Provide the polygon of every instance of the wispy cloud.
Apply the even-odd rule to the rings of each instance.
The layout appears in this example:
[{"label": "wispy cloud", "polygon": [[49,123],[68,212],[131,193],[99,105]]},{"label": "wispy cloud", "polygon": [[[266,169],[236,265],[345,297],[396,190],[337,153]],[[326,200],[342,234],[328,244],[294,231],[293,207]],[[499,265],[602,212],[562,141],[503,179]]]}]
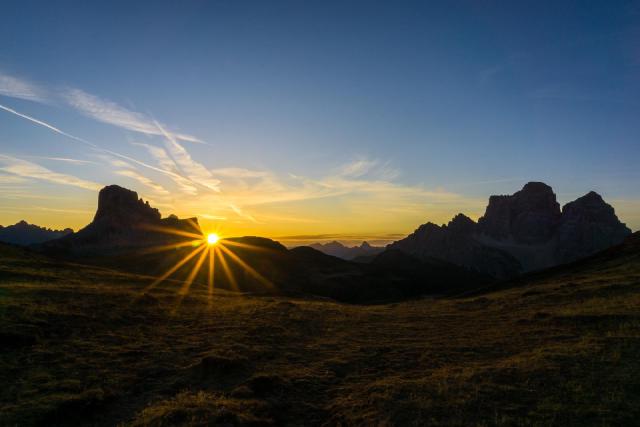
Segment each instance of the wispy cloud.
[{"label": "wispy cloud", "polygon": [[171,176],[176,179],[184,178],[180,174],[172,171],[159,168],[134,158],[111,150],[105,149],[83,138],[81,138],[66,132],[48,123],[0,104],[0,109],[8,112],[38,125],[46,128],[58,134],[65,136],[72,140],[83,144],[91,148],[97,152],[112,155],[117,157],[134,163],[140,166]]},{"label": "wispy cloud", "polygon": [[25,157],[37,159],[47,160],[66,163],[76,164],[80,165],[85,164],[96,164],[96,161],[78,159],[62,157],[35,156],[22,156]]},{"label": "wispy cloud", "polygon": [[183,194],[193,196],[198,194],[198,188],[188,179],[181,175],[174,162],[163,148],[143,143],[135,143],[133,144],[145,148],[158,164],[161,169],[171,172],[170,177],[178,187]]},{"label": "wispy cloud", "polygon": [[124,160],[107,155],[98,155],[102,160],[112,166],[114,174],[129,178],[148,188],[157,196],[166,196],[170,194],[168,190],[158,183],[138,171],[134,165]]},{"label": "wispy cloud", "polygon": [[188,152],[182,145],[178,143],[174,135],[164,129],[157,121],[156,125],[165,138],[165,146],[167,151],[184,174],[192,181],[216,192],[220,192],[220,180],[216,179],[206,167],[192,158]]},{"label": "wispy cloud", "polygon": [[366,174],[374,168],[378,164],[378,160],[361,159],[343,165],[340,169],[339,175],[345,177],[353,177],[355,178],[360,177]]},{"label": "wispy cloud", "polygon": [[[70,88],[62,91],[62,96],[66,103],[79,112],[98,121],[116,126],[124,129],[145,134],[159,136],[163,135],[156,125],[154,120],[141,113],[129,110],[109,100],[103,99],[79,89],[74,88]],[[200,143],[202,141],[194,136],[172,132],[172,134],[176,139],[184,141]]]},{"label": "wispy cloud", "polygon": [[0,72],[0,95],[21,99],[43,103],[47,102],[48,97],[46,91],[40,87],[24,79],[17,78]]},{"label": "wispy cloud", "polygon": [[50,170],[37,164],[28,161],[5,155],[0,154],[0,170],[21,177],[42,180],[59,184],[74,186],[90,190],[96,191],[100,189],[101,185],[97,183],[79,178],[71,175],[59,173]]},{"label": "wispy cloud", "polygon": [[162,195],[168,195],[169,193],[165,188],[133,169],[121,169],[114,172],[117,173],[116,174],[127,177],[131,178],[144,185],[152,190],[156,193]]},{"label": "wispy cloud", "polygon": [[[9,97],[47,104],[65,104],[81,114],[100,122],[105,123],[131,131],[149,135],[163,136],[152,118],[142,113],[130,110],[114,102],[89,93],[78,88],[68,87],[61,89],[50,89],[21,78],[9,75],[0,71],[0,94]],[[197,143],[204,142],[192,135],[172,131],[172,135],[179,140]]]},{"label": "wispy cloud", "polygon": [[252,170],[244,168],[236,167],[229,167],[225,168],[221,168],[215,169],[210,170],[211,174],[221,177],[236,178],[242,179],[249,178],[263,178],[269,176],[269,172],[267,171]]}]

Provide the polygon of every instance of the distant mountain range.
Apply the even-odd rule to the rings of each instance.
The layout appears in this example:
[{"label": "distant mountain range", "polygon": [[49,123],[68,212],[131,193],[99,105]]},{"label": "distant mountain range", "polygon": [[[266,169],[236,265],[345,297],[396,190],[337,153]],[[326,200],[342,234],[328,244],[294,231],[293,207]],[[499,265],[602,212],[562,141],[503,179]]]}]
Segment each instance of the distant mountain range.
[{"label": "distant mountain range", "polygon": [[361,257],[372,257],[384,251],[384,247],[371,246],[368,242],[364,242],[359,246],[348,247],[337,241],[326,243],[315,243],[308,245],[308,246],[326,254],[347,260],[354,260]]},{"label": "distant mountain range", "polygon": [[16,223],[16,224],[4,227],[0,225],[0,242],[8,243],[25,246],[42,243],[51,240],[59,238],[74,232],[69,228],[62,230],[55,230],[48,228],[41,227],[27,222],[23,220]]},{"label": "distant mountain range", "polygon": [[[214,265],[215,286],[219,288],[271,294],[298,294],[322,296],[348,302],[385,301],[429,294],[445,294],[464,290],[479,283],[488,283],[491,278],[448,262],[428,258],[420,259],[397,250],[389,250],[377,255],[373,261],[366,264],[346,261],[323,253],[310,247],[300,247],[289,250],[280,243],[262,237],[242,237],[222,240],[226,252],[218,251],[219,260]],[[42,244],[37,248],[46,254],[75,261],[108,266],[148,275],[160,276],[195,250],[190,243],[203,236],[196,219],[162,218],[159,212],[140,199],[134,191],[113,185],[101,189],[98,198],[98,209],[92,222],[78,232]],[[172,277],[184,280],[198,263],[196,256],[176,270]],[[206,284],[208,272],[205,266],[194,280]],[[152,249],[173,246],[170,250],[162,251]]]},{"label": "distant mountain range", "polygon": [[[511,196],[491,196],[485,214],[477,223],[460,213],[446,225],[424,224],[409,236],[384,248],[376,248],[364,243],[360,246],[349,248],[337,242],[290,249],[273,240],[257,237],[243,237],[223,240],[225,262],[216,262],[214,266],[215,286],[227,289],[263,293],[316,295],[351,302],[385,301],[430,294],[454,294],[487,285],[496,279],[513,278],[530,271],[543,269],[579,259],[622,242],[631,231],[618,220],[612,207],[593,191],[561,208],[550,186],[533,182]],[[37,249],[47,254],[80,262],[103,265],[158,277],[187,257],[171,277],[185,279],[196,265],[198,257],[188,257],[194,250],[193,241],[204,238],[196,218],[180,219],[174,216],[162,218],[160,212],[138,197],[136,192],[112,184],[99,192],[97,212],[92,222],[81,230],[37,245]],[[204,268],[192,279],[206,284],[208,272]],[[339,258],[348,258],[367,262],[355,262]],[[171,248],[164,251],[153,250],[162,247]]]},{"label": "distant mountain range", "polygon": [[622,242],[632,232],[616,216],[613,208],[596,193],[591,192],[565,205],[561,210],[551,186],[538,182],[530,182],[513,195],[491,196],[485,214],[477,223],[460,213],[446,225],[439,226],[432,223],[422,225],[407,237],[388,246],[420,258],[437,258],[500,278],[510,278],[526,272],[543,269],[577,260]]}]

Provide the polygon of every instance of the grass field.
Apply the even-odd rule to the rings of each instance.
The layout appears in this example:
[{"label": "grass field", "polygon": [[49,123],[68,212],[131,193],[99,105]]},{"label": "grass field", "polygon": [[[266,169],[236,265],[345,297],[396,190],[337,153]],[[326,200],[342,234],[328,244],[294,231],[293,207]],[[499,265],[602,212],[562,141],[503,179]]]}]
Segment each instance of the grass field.
[{"label": "grass field", "polygon": [[166,282],[144,297],[139,294],[151,279],[104,269],[58,263],[2,245],[0,255],[0,425],[95,425],[99,426],[238,425],[577,425],[640,425],[640,261],[637,255],[522,280],[517,286],[467,297],[417,300],[384,305],[356,306],[321,300],[250,296],[218,291],[210,301],[205,286],[195,285],[184,299],[178,299],[179,282]]}]

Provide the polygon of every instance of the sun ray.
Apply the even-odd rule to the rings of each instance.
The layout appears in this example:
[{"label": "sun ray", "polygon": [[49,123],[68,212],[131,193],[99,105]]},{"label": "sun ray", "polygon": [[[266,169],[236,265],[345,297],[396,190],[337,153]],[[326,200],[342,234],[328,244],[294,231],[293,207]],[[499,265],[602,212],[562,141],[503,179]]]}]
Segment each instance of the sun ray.
[{"label": "sun ray", "polygon": [[233,260],[237,263],[253,276],[261,282],[271,289],[274,287],[273,283],[258,272],[252,267],[230,250],[222,245],[220,245],[220,249],[226,253]]},{"label": "sun ray", "polygon": [[182,296],[188,293],[189,289],[200,269],[203,263],[206,258],[207,253],[210,252],[208,248],[202,252],[196,263],[196,264],[190,273],[179,292]]},{"label": "sun ray", "polygon": [[205,250],[203,250],[195,265],[192,269],[182,286],[178,293],[178,300],[175,307],[173,311],[174,314],[178,312],[184,299],[188,293],[192,283],[200,270],[203,263],[207,255],[210,251],[209,247]]},{"label": "sun ray", "polygon": [[[225,258],[221,251],[215,251],[215,253],[218,257],[223,268],[223,270],[232,287],[236,291],[240,291],[238,284]],[[222,244],[218,246],[222,249]]]},{"label": "sun ray", "polygon": [[167,234],[172,234],[184,237],[201,240],[203,239],[203,235],[189,232],[182,230],[172,228],[168,227],[163,227],[151,225],[144,225],[143,228],[153,231],[156,231]]},{"label": "sun ray", "polygon": [[200,230],[200,226],[195,222],[193,218],[186,218],[186,222],[190,224],[193,228],[195,230]]},{"label": "sun ray", "polygon": [[208,261],[209,265],[208,276],[208,305],[210,309],[213,301],[214,279],[214,275],[215,261],[214,254],[215,248],[213,248],[208,251]]},{"label": "sun ray", "polygon": [[200,240],[186,241],[178,243],[156,246],[155,246],[136,252],[136,254],[142,255],[156,253],[166,251],[183,247],[194,246],[198,246],[203,242]]},{"label": "sun ray", "polygon": [[259,252],[266,252],[275,253],[278,252],[271,248],[262,247],[246,243],[229,240],[224,240],[224,245],[239,247],[241,248]]},{"label": "sun ray", "polygon": [[199,253],[207,248],[205,245],[201,245],[179,261],[171,268],[151,284],[142,290],[142,294],[147,292],[169,277],[185,264]]}]

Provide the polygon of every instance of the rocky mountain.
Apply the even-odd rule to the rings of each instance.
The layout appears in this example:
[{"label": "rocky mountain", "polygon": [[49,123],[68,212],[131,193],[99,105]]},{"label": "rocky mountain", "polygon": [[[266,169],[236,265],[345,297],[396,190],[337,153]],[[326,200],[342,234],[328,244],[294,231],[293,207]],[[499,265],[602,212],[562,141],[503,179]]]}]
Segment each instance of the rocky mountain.
[{"label": "rocky mountain", "polygon": [[15,224],[6,227],[0,226],[0,242],[8,243],[25,246],[42,243],[51,240],[73,233],[73,230],[69,228],[62,230],[55,230],[28,223],[23,220]]},{"label": "rocky mountain", "polygon": [[[159,277],[176,266],[171,275],[172,279],[183,280],[190,276],[195,284],[206,285],[209,277],[215,277],[215,287],[239,291],[272,294],[293,294],[321,296],[353,303],[393,300],[425,295],[457,293],[490,281],[489,277],[451,263],[427,257],[419,258],[400,251],[386,251],[367,263],[352,262],[325,254],[310,247],[300,247],[289,250],[281,244],[269,239],[252,236],[224,239],[218,243],[221,249],[211,249],[217,262],[205,263],[192,256],[199,247],[191,245],[202,234],[195,218],[182,220],[174,216],[162,218],[160,212],[139,198],[136,192],[113,185],[102,189],[99,194],[97,211],[92,222],[76,233],[40,245],[39,249],[46,254],[77,262],[94,264]],[[355,249],[366,251],[378,249],[364,244]],[[175,245],[170,250],[158,251],[149,249]],[[213,268],[213,275],[209,276],[208,268]]]},{"label": "rocky mountain", "polygon": [[419,257],[434,257],[501,278],[513,277],[524,272],[537,270],[573,261],[622,242],[631,232],[616,216],[613,208],[593,191],[561,208],[551,187],[541,182],[530,182],[513,195],[491,196],[484,215],[477,223],[459,213],[449,224],[441,226],[430,223],[424,224],[408,237],[392,244],[388,248],[401,250]]},{"label": "rocky mountain", "polygon": [[380,253],[385,249],[382,247],[371,246],[367,241],[358,246],[348,247],[337,241],[326,243],[313,243],[308,246],[326,254],[347,260],[353,260],[359,257],[371,257]]},{"label": "rocky mountain", "polygon": [[130,250],[186,241],[185,233],[198,236],[203,235],[195,218],[181,220],[174,216],[162,218],[160,212],[138,197],[136,192],[112,184],[100,190],[98,198],[98,207],[93,221],[87,226],[75,233],[61,238],[44,243],[40,248],[44,251],[58,255],[91,256],[98,255],[119,254]]}]

